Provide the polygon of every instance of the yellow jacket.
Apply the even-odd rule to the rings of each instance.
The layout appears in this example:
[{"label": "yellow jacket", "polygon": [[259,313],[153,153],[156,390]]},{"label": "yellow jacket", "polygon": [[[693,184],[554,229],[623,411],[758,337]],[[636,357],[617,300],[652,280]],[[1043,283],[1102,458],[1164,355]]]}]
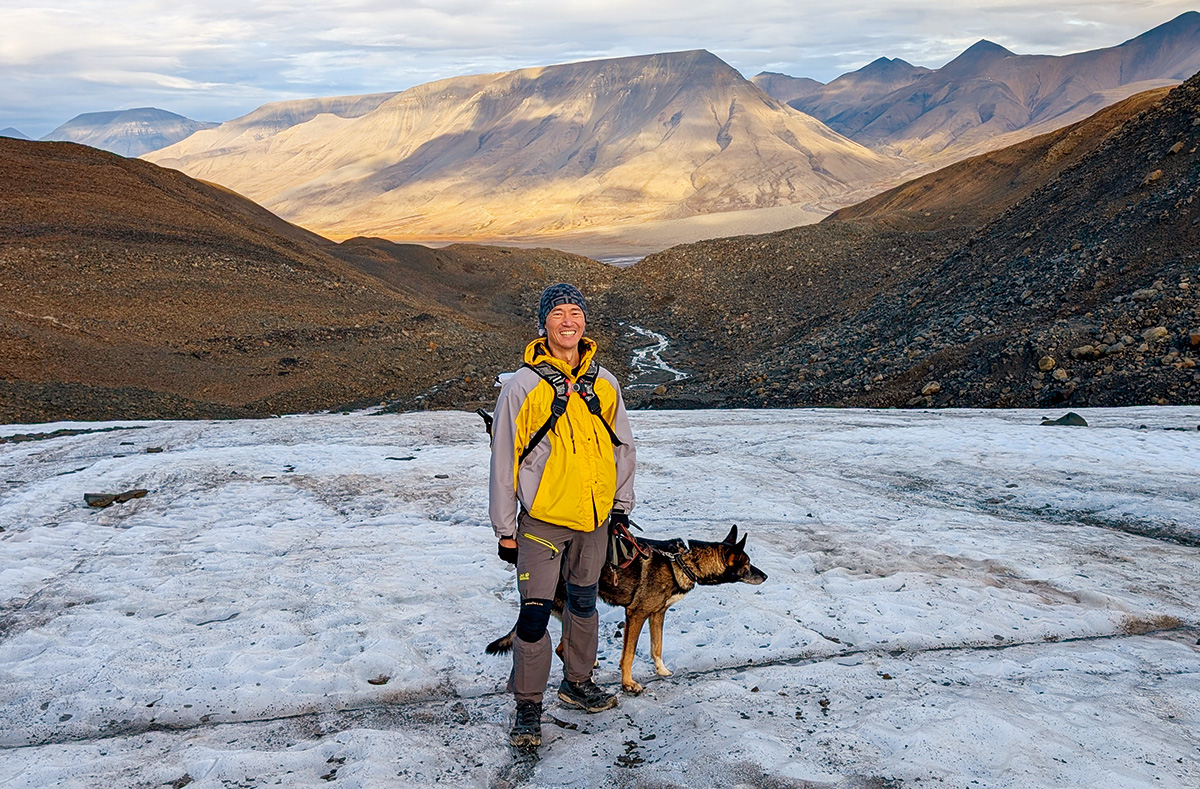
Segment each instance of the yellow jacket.
[{"label": "yellow jacket", "polygon": [[[493,527],[500,539],[516,535],[518,504],[535,519],[583,531],[592,531],[605,521],[613,508],[629,513],[634,505],[633,486],[635,451],[619,385],[612,374],[600,366],[594,388],[601,405],[601,414],[622,444],[614,447],[608,432],[578,394],[568,396],[566,411],[521,464],[517,462],[536,432],[547,422],[555,395],[554,388],[531,369],[523,366],[501,389],[494,417],[490,477],[490,514]],[[566,362],[550,356],[544,337],[530,342],[525,351],[524,362],[533,365],[547,361],[573,382],[595,364],[596,344],[586,336],[580,343],[580,365],[573,371]]]}]

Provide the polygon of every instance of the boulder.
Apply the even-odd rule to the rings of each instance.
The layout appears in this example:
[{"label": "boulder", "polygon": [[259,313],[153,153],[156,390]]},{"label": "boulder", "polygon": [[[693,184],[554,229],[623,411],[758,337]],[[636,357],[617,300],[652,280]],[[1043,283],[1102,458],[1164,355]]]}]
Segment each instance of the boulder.
[{"label": "boulder", "polygon": [[1056,419],[1044,418],[1041,424],[1051,426],[1081,426],[1085,427],[1089,425],[1084,418],[1075,412],[1068,412],[1068,413]]},{"label": "boulder", "polygon": [[1142,334],[1142,338],[1147,342],[1154,342],[1159,341],[1169,336],[1170,332],[1165,326],[1156,326],[1145,330]]},{"label": "boulder", "polygon": [[146,496],[149,491],[145,489],[134,489],[116,494],[107,494],[85,493],[84,496],[86,505],[97,508],[104,508],[116,503],[123,503],[136,498],[140,498]]}]

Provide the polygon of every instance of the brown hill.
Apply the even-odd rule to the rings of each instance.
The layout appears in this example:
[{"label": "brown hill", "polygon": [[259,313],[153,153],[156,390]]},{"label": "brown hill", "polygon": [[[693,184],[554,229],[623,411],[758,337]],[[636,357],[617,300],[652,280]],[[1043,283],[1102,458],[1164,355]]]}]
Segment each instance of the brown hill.
[{"label": "brown hill", "polygon": [[693,51],[561,65],[443,80],[398,93],[356,117],[301,114],[297,123],[272,131],[242,118],[146,156],[150,160],[232,188],[290,220],[336,238],[360,235],[432,239],[536,237],[547,234],[712,213],[816,202],[897,173],[901,164],[835,134],[814,119],[773,100],[710,52]]},{"label": "brown hill", "polygon": [[[668,362],[694,375],[642,401],[651,405],[1051,406],[1200,402],[1200,378],[1194,365],[1200,353],[1200,301],[1196,282],[1200,245],[1200,82],[1198,75],[1108,133],[1104,123],[1119,123],[1123,113],[1115,111],[1006,157],[982,160],[994,183],[961,168],[940,182],[971,185],[968,196],[998,195],[990,212],[981,198],[974,204],[983,224],[895,222],[892,206],[948,207],[945,200],[904,188],[876,203],[868,218],[832,221],[775,234],[718,240],[667,250],[622,273],[606,298],[609,309],[672,337]],[[1063,145],[1077,160],[1060,170],[1051,153]]]},{"label": "brown hill", "polygon": [[18,422],[65,418],[208,417],[278,413],[393,400],[409,406],[440,402],[451,388],[456,402],[491,399],[491,377],[496,358],[513,359],[532,330],[530,301],[550,279],[573,278],[601,290],[611,271],[593,261],[550,251],[520,251],[462,247],[436,251],[367,241],[338,245],[288,224],[235,194],[166,169],[74,144],[0,140],[0,421]]},{"label": "brown hill", "polygon": [[1149,108],[1166,96],[1171,88],[1161,88],[1134,95],[1072,125],[996,151],[972,157],[896,187],[855,205],[835,211],[825,221],[875,219],[899,227],[937,228],[952,224],[977,226],[985,223],[1038,188],[1097,147],[1126,121]]}]

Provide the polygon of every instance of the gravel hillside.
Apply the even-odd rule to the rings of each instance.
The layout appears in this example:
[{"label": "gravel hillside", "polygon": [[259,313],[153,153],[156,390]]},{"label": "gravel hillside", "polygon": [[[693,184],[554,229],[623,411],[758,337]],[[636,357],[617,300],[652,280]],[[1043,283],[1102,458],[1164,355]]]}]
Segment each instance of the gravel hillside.
[{"label": "gravel hillside", "polygon": [[409,408],[491,401],[493,367],[515,358],[533,331],[527,305],[548,279],[573,279],[599,294],[614,270],[589,259],[549,250],[508,250],[463,246],[440,250],[359,240],[339,245],[291,225],[233,193],[157,166],[79,145],[0,139],[0,422],[126,418],[192,418],[254,416],[391,402]]},{"label": "gravel hillside", "polygon": [[[772,235],[729,239],[673,248],[624,272],[609,298],[613,308],[674,333],[672,364],[697,375],[645,398],[647,405],[1036,406],[1198,402],[1200,376],[1195,368],[1200,329],[1196,291],[1200,264],[1200,78],[1195,77],[1115,129],[1094,126],[1090,139],[1072,143],[1092,149],[1060,172],[1042,167],[1040,186],[1020,185],[1026,196],[1009,205],[996,199],[980,227],[946,220],[921,224],[891,216],[828,222]],[[995,178],[1038,171],[1040,167],[1018,162]],[[1034,156],[1054,156],[1054,146],[1037,145]],[[962,199],[970,203],[976,183]]]}]

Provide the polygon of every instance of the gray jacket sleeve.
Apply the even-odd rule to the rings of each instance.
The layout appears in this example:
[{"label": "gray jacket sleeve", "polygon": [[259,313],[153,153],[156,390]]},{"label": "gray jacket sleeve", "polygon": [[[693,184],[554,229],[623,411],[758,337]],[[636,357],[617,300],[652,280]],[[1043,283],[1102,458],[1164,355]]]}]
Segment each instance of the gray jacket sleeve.
[{"label": "gray jacket sleeve", "polygon": [[614,509],[627,513],[631,513],[635,504],[634,483],[636,460],[636,452],[634,440],[629,423],[620,385],[612,374],[602,368],[601,372],[612,384],[617,394],[617,400],[613,427],[613,431],[622,444],[613,448],[616,465],[616,490],[614,498]]},{"label": "gray jacket sleeve", "polygon": [[515,466],[514,447],[516,428],[515,420],[527,392],[518,383],[519,376],[515,375],[506,382],[499,395],[493,419],[489,485],[489,509],[490,521],[498,539],[515,537],[517,530],[518,502],[514,481]]}]

